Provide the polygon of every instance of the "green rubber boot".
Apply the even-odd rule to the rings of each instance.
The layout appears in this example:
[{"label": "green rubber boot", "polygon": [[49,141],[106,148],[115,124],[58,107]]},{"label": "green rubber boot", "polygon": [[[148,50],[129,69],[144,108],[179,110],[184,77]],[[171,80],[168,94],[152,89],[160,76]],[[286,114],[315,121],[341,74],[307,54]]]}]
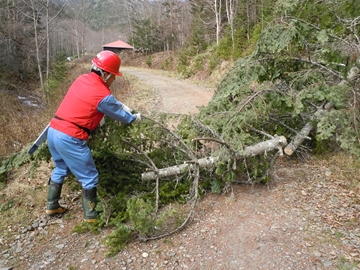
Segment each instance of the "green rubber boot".
[{"label": "green rubber boot", "polygon": [[62,188],[62,184],[59,184],[54,182],[49,179],[48,188],[47,206],[46,210],[46,214],[49,215],[61,214],[65,212],[67,209],[63,207],[61,207],[58,201],[60,198],[60,196]]},{"label": "green rubber boot", "polygon": [[84,212],[84,221],[87,222],[95,222],[98,214],[96,210],[95,210],[97,202],[97,191],[96,186],[95,188],[89,189],[83,189],[82,192],[82,204]]}]

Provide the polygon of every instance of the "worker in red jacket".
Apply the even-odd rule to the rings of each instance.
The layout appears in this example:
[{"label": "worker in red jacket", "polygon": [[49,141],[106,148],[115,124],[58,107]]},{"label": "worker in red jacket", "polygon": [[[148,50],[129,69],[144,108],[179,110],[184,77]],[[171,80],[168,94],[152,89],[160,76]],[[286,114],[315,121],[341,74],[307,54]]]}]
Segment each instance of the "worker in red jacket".
[{"label": "worker in red jacket", "polygon": [[95,209],[97,198],[98,172],[94,163],[87,141],[90,132],[96,128],[105,115],[123,123],[137,123],[141,121],[141,114],[135,114],[124,104],[117,100],[110,92],[110,87],[116,76],[123,76],[119,71],[121,62],[120,58],[114,53],[110,51],[102,51],[93,59],[91,72],[80,76],[73,82],[50,123],[47,135],[49,149],[53,159],[55,167],[49,180],[46,214],[51,215],[64,213],[67,209],[59,205],[59,201],[64,178],[72,172],[82,185],[82,202],[84,213],[84,220],[88,222],[95,222],[98,213]]}]

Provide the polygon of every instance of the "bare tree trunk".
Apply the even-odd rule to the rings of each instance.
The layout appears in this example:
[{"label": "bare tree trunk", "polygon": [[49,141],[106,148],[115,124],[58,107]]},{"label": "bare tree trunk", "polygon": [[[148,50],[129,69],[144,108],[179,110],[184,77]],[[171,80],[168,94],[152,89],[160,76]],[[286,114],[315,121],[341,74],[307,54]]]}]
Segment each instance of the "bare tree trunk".
[{"label": "bare tree trunk", "polygon": [[74,34],[75,32],[75,40],[76,46],[77,58],[80,59],[80,54],[79,39],[78,26],[78,22],[75,18]]},{"label": "bare tree trunk", "polygon": [[45,24],[46,30],[46,80],[48,83],[50,71],[50,25],[51,23],[60,13],[61,12],[68,1],[68,0],[65,1],[60,9],[55,16],[50,19],[50,4],[49,0],[46,0],[45,4],[46,14],[46,26]]},{"label": "bare tree trunk", "polygon": [[245,3],[246,7],[247,21],[247,38],[249,41],[250,37],[250,9],[249,5],[250,7],[249,1],[251,0],[246,0]]},{"label": "bare tree trunk", "polygon": [[49,26],[49,0],[46,0],[46,77],[47,85],[49,80],[50,66],[50,43]]},{"label": "bare tree trunk", "polygon": [[[146,181],[165,177],[182,174],[191,169],[195,166],[199,166],[201,168],[211,167],[216,163],[219,158],[218,155],[214,157],[209,157],[196,160],[189,162],[183,164],[161,169],[157,172],[152,171],[148,172],[142,174],[142,180]],[[282,136],[278,137],[277,136],[269,140],[247,147],[242,151],[235,154],[235,159],[242,159],[248,157],[259,155],[259,154],[277,149],[278,149],[282,155],[282,147],[287,144],[286,138]]]},{"label": "bare tree trunk", "polygon": [[[124,4],[126,8],[128,19],[129,27],[130,35],[130,39],[131,41],[133,36],[132,23],[130,13],[128,4],[125,1],[125,4]],[[132,46],[134,45],[133,43]]]},{"label": "bare tree trunk", "polygon": [[216,26],[216,43],[218,46],[220,38],[221,22],[221,0],[214,0],[214,9],[213,9],[215,14]]},{"label": "bare tree trunk", "polygon": [[49,28],[50,24],[54,19],[62,10],[65,5],[68,1],[68,0],[65,1],[62,7],[58,12],[53,18],[49,19],[49,12],[50,4],[49,0],[44,0],[44,2],[33,0],[21,1],[30,8],[32,12],[32,17],[25,12],[21,10],[20,11],[23,15],[29,18],[33,21],[34,33],[35,47],[37,64],[38,68],[39,76],[41,88],[45,93],[45,88],[41,64],[40,47],[41,41],[39,44],[38,36],[39,38],[38,27],[38,21],[41,15],[43,14],[42,11],[45,7],[46,25],[45,24],[46,29],[46,36],[44,40],[46,41],[46,80],[50,79],[49,78],[50,60],[50,32]]},{"label": "bare tree trunk", "polygon": [[38,39],[38,33],[37,28],[38,24],[37,24],[39,17],[38,17],[41,13],[40,11],[36,9],[36,6],[34,0],[30,0],[32,12],[32,16],[31,19],[33,20],[34,32],[34,36],[36,52],[36,56],[38,69],[41,88],[45,93],[45,88],[43,78],[42,70],[41,66],[40,49]]},{"label": "bare tree trunk", "polygon": [[226,0],[226,8],[228,23],[230,27],[232,43],[232,47],[234,50],[235,45],[234,36],[234,18],[236,13],[237,1],[238,0]]}]

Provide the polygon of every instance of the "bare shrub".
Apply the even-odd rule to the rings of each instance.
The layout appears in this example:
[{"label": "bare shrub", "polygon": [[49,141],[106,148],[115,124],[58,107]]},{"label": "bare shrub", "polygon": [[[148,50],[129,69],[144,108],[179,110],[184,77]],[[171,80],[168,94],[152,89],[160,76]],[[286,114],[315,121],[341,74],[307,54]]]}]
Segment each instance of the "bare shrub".
[{"label": "bare shrub", "polygon": [[28,141],[32,133],[34,133],[32,118],[32,112],[26,108],[26,105],[22,104],[17,98],[9,93],[0,92],[0,124],[2,131],[0,134],[0,139],[2,143],[0,145],[0,153],[3,157],[7,156],[13,152],[20,150]]}]

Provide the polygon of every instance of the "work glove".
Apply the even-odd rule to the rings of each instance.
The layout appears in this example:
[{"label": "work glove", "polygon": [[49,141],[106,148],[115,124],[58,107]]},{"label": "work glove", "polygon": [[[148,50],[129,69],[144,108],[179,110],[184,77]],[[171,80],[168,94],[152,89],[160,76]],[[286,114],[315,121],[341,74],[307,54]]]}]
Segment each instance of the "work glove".
[{"label": "work glove", "polygon": [[122,106],[122,110],[123,110],[129,113],[132,113],[132,111],[129,107],[124,104]]},{"label": "work glove", "polygon": [[136,117],[132,122],[132,124],[139,123],[141,120],[141,114],[139,113],[133,115],[137,116]]}]

